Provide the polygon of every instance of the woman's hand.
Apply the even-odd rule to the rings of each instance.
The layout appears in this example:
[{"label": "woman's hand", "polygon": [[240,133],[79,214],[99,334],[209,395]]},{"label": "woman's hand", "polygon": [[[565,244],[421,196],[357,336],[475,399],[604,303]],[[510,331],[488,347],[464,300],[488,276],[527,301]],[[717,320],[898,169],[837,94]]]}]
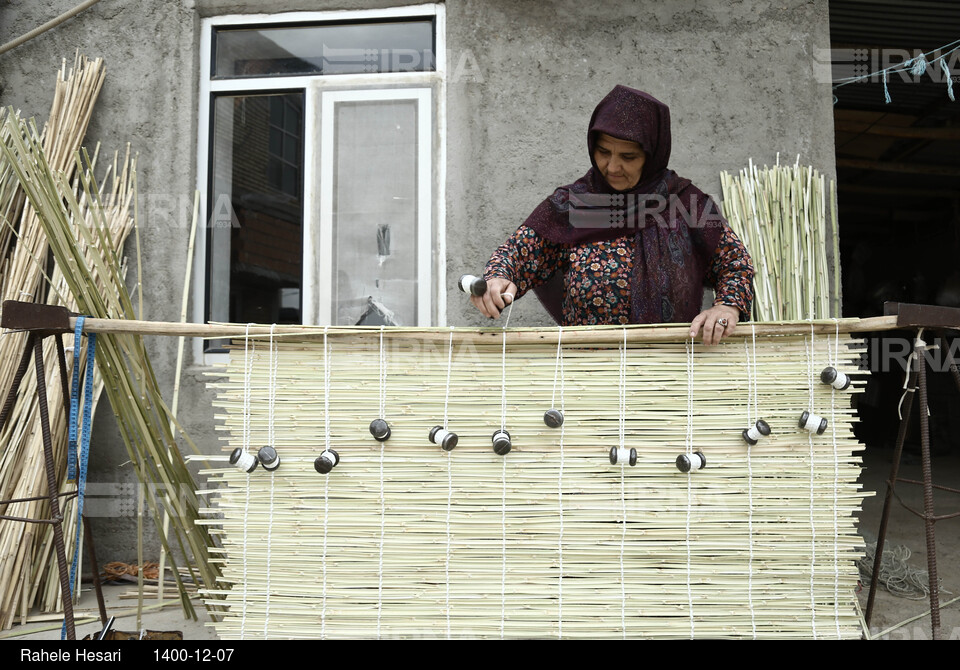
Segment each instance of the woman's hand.
[{"label": "woman's hand", "polygon": [[702,326],[703,332],[703,345],[713,345],[719,343],[723,337],[731,335],[734,331],[739,319],[739,312],[737,308],[726,305],[715,305],[697,315],[691,324],[690,337],[696,338]]},{"label": "woman's hand", "polygon": [[516,285],[511,281],[498,277],[494,277],[487,281],[487,290],[483,296],[471,296],[471,303],[485,316],[492,319],[498,318],[503,309],[512,302],[518,291]]}]

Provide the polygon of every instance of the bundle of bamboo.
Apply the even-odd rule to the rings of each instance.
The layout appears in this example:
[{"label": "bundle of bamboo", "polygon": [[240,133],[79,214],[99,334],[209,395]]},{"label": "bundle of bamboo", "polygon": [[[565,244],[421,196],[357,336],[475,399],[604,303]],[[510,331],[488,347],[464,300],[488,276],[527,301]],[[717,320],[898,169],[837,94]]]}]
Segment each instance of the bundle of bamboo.
[{"label": "bundle of bamboo", "polygon": [[[224,538],[213,559],[224,567],[220,589],[204,593],[229,607],[216,629],[222,638],[461,637],[860,637],[854,592],[862,549],[854,518],[865,492],[858,491],[859,446],[851,432],[850,394],[819,382],[824,365],[851,370],[863,346],[839,334],[839,323],[794,324],[792,336],[754,337],[748,326],[722,345],[709,348],[646,339],[658,327],[576,329],[555,331],[510,331],[505,345],[497,332],[331,329],[322,342],[259,335],[233,350],[222,381],[213,382],[227,452],[238,448],[254,457],[267,444],[281,457],[277,470],[238,471],[220,456],[222,467],[211,470],[209,524]],[[458,445],[446,452],[427,438],[435,424],[459,435]],[[762,417],[774,431],[749,448],[741,433]],[[680,472],[674,460],[701,451],[707,466],[695,472]],[[492,450],[491,435],[502,427],[509,432],[513,449],[502,457]],[[822,435],[797,426],[804,410],[828,420]],[[367,427],[374,418],[385,418],[392,432],[386,442],[375,441]],[[340,458],[328,474],[318,474],[314,459],[331,448]],[[636,450],[635,466],[626,457],[611,465],[610,447]],[[554,406],[565,418],[558,428],[545,426],[544,412]]]},{"label": "bundle of bamboo", "polygon": [[[751,162],[736,178],[725,172],[721,174],[724,213],[731,227],[741,238],[751,253],[755,268],[753,318],[759,321],[813,319],[840,317],[840,267],[835,184],[831,179],[828,192],[825,177],[811,167],[800,167],[799,158],[793,167],[782,166],[778,165],[759,169]],[[833,272],[828,269],[827,244],[832,248]],[[826,199],[829,195],[829,223]]]},{"label": "bundle of bamboo", "polygon": [[[50,167],[68,183],[76,168],[75,155],[83,139],[104,75],[102,59],[90,61],[78,55],[71,70],[64,62],[58,74],[51,113],[41,140],[35,127],[28,127],[13,110],[0,111],[0,217],[0,249],[3,253],[3,300],[33,300],[75,308],[58,267],[46,278],[44,271],[48,245],[37,211],[25,199],[16,165],[8,159],[16,146],[24,144],[31,134],[42,147]],[[0,628],[9,628],[17,615],[23,620],[33,605],[47,612],[62,608],[51,527],[4,520],[0,522]],[[41,435],[37,427],[39,421],[35,377],[27,374],[0,437],[0,499],[15,499],[47,495]],[[0,389],[9,389],[26,337],[24,333],[5,333],[0,340]],[[61,493],[76,487],[66,482],[66,451],[67,419],[64,412],[54,411],[50,421]],[[49,405],[56,409],[64,406],[53,341],[44,344]],[[17,517],[49,518],[49,504],[43,500],[7,505],[4,514]],[[128,204],[118,200],[119,209],[110,204],[106,215],[121,246],[131,223],[123,208]],[[63,506],[65,540],[71,558],[76,534],[76,506],[71,502]],[[94,203],[81,200],[85,218]],[[97,276],[97,288],[106,291],[109,287]],[[94,401],[103,383],[97,380]],[[67,362],[71,365],[74,353],[68,351]],[[81,357],[81,370],[85,362],[85,352]]]},{"label": "bundle of bamboo", "polygon": [[[136,171],[132,164],[124,166],[120,176],[115,172],[113,192],[107,199],[93,177],[91,160],[77,156],[78,184],[72,184],[64,174],[51,169],[35,130],[22,125],[22,130],[12,133],[11,145],[0,148],[13,168],[42,228],[69,295],[80,313],[102,318],[131,319],[137,316],[126,289],[115,225],[113,215],[129,223],[129,209],[136,199]],[[174,429],[180,428],[163,400],[141,337],[127,334],[102,336],[96,352],[97,364],[138,480],[144,485],[140,490],[159,528],[164,510],[171,515],[178,552],[188,563],[195,582],[212,585],[218,573],[207,562],[207,550],[212,541],[204,529],[193,528],[198,511],[191,491],[196,487],[176,444]],[[196,616],[164,534],[160,541],[170,559],[185,613]],[[196,452],[196,447],[181,430],[180,434]],[[7,119],[8,125],[17,123],[13,116]]]}]

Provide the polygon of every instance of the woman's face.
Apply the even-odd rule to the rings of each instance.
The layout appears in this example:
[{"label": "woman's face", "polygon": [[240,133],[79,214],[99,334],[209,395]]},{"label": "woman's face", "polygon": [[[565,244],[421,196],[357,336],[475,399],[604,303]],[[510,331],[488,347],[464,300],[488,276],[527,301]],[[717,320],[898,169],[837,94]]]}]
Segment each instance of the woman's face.
[{"label": "woman's face", "polygon": [[622,191],[631,189],[639,183],[646,157],[641,145],[636,142],[616,138],[600,132],[596,140],[594,154],[595,163],[607,182],[613,189]]}]

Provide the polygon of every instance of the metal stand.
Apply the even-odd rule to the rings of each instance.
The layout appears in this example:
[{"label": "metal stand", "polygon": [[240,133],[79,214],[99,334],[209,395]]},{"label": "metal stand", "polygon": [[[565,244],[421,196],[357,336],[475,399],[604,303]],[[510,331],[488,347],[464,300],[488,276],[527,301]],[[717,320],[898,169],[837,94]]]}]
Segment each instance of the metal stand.
[{"label": "metal stand", "polygon": [[[928,408],[926,345],[922,338],[925,329],[932,329],[940,335],[941,352],[945,357],[957,386],[960,391],[960,371],[946,344],[946,338],[942,328],[960,328],[960,309],[897,303],[885,303],[885,314],[897,314],[899,326],[917,330],[906,389],[906,396],[883,506],[873,569],[864,621],[869,626],[873,611],[892,497],[896,496],[901,505],[910,512],[923,519],[926,539],[932,639],[940,639],[941,629],[934,523],[938,521],[959,516],[960,513],[938,516],[934,512],[933,490],[937,489],[960,494],[959,490],[933,484],[930,451]],[[919,394],[920,412],[921,465],[923,480],[919,481],[897,478],[903,447],[911,417],[915,392]],[[923,489],[923,512],[917,511],[905,504],[896,493],[897,482],[921,485]]]},{"label": "metal stand", "polygon": [[[49,524],[53,526],[55,548],[58,564],[59,579],[68,640],[76,640],[73,605],[69,580],[69,566],[66,555],[59,498],[69,499],[78,496],[78,491],[59,494],[54,459],[45,381],[42,340],[49,336],[55,336],[65,411],[69,419],[70,394],[62,334],[69,331],[69,313],[63,308],[6,301],[4,305],[2,327],[30,331],[12,386],[0,413],[0,430],[2,430],[13,406],[32,353],[34,358],[37,378],[37,393],[44,453],[44,461],[48,491],[47,496],[0,501],[0,504],[35,501],[46,499],[50,502],[51,516],[48,520],[6,516],[0,518],[27,523]],[[101,620],[106,625],[107,618],[93,543],[90,521],[84,516],[83,521],[87,548],[91,564]],[[22,308],[11,308],[11,304],[22,305]]]}]

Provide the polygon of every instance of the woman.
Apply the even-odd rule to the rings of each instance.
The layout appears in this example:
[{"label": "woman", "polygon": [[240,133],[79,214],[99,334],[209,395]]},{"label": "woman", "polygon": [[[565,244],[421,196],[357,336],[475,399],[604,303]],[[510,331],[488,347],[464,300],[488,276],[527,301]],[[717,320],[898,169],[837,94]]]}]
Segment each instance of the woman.
[{"label": "woman", "polygon": [[[732,333],[739,319],[747,319],[751,308],[753,269],[747,251],[719,213],[711,198],[667,167],[672,145],[668,107],[646,93],[618,85],[601,101],[591,117],[587,141],[592,168],[577,182],[557,189],[492,256],[483,274],[488,286],[486,294],[471,300],[484,315],[495,319],[509,302],[533,288],[554,319],[561,325],[691,322],[691,338],[703,330],[703,342],[711,346]],[[716,289],[715,305],[701,312],[705,283]]]}]

